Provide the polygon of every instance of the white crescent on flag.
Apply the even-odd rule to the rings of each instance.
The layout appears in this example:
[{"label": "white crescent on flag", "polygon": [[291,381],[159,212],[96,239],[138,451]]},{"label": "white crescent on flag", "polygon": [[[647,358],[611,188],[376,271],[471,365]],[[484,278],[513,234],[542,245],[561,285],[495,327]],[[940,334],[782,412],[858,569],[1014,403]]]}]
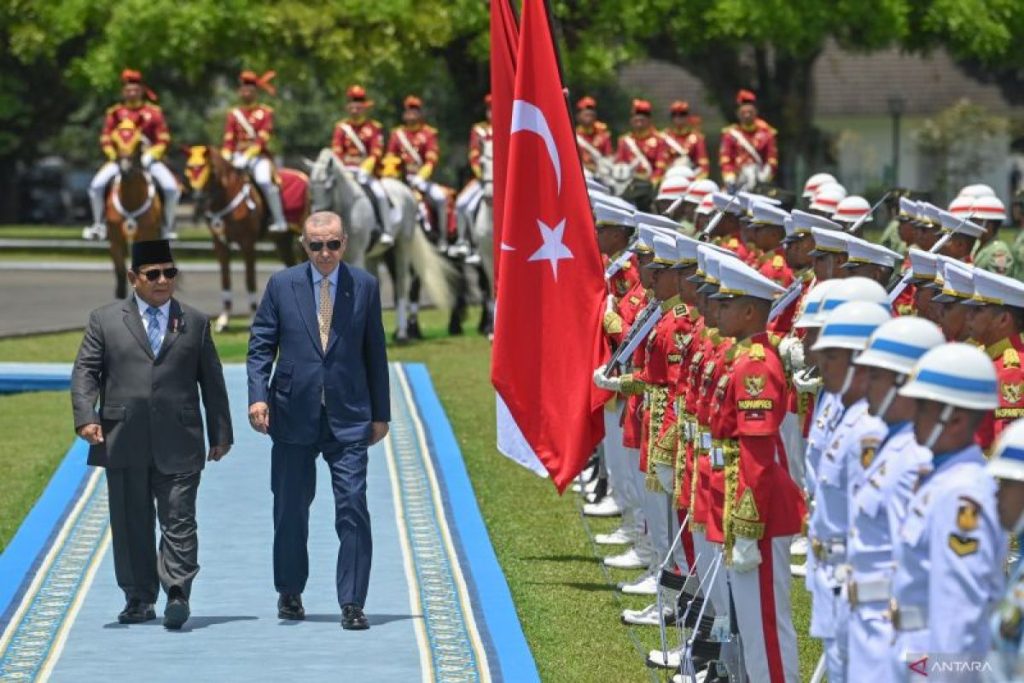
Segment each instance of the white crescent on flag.
[{"label": "white crescent on flag", "polygon": [[524,100],[515,100],[513,106],[511,128],[511,135],[523,131],[533,132],[541,137],[545,144],[556,175],[556,184],[558,193],[560,194],[561,184],[561,169],[559,153],[552,133],[543,111],[534,105]]}]

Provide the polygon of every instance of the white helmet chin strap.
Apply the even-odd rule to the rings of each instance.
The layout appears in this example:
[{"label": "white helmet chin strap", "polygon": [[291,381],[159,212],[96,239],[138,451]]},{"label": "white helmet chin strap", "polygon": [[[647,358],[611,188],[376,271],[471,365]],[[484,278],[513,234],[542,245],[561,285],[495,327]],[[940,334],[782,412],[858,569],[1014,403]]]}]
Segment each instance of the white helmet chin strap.
[{"label": "white helmet chin strap", "polygon": [[849,390],[852,384],[852,383],[856,369],[854,362],[859,354],[856,352],[851,352],[850,363],[846,372],[842,386],[838,393],[841,395],[845,395]]},{"label": "white helmet chin strap", "polygon": [[899,389],[905,382],[907,375],[903,374],[897,374],[894,382],[882,400],[875,415],[884,420],[885,416],[896,396]]},{"label": "white helmet chin strap", "polygon": [[951,405],[945,405],[940,415],[938,423],[934,426],[926,442],[922,445],[932,451],[935,444],[942,434],[955,408]]}]

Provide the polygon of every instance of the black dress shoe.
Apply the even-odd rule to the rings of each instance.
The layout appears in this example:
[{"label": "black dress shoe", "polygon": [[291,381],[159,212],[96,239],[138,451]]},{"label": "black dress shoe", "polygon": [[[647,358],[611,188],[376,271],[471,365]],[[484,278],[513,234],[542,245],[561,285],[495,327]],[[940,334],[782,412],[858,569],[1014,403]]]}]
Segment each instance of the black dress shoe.
[{"label": "black dress shoe", "polygon": [[278,615],[279,619],[288,620],[305,620],[305,613],[300,594],[285,594],[281,593],[279,597],[278,604]]},{"label": "black dress shoe", "polygon": [[165,609],[163,626],[171,630],[177,630],[181,628],[190,616],[190,608],[189,603],[182,590],[177,587],[172,587],[168,592],[168,600]]},{"label": "black dress shoe", "polygon": [[367,619],[363,612],[362,608],[354,604],[350,604],[342,607],[342,614],[341,625],[344,630],[364,630],[369,629],[369,624]]},{"label": "black dress shoe", "polygon": [[135,624],[147,622],[156,618],[155,611],[153,605],[149,603],[145,603],[141,600],[132,598],[127,601],[125,607],[118,616],[118,622],[122,624]]}]

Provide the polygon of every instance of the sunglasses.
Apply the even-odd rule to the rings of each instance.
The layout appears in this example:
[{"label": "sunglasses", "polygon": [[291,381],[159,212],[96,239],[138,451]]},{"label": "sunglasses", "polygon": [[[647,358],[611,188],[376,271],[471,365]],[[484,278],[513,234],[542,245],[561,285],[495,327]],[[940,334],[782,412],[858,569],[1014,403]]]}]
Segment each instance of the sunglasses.
[{"label": "sunglasses", "polygon": [[319,252],[326,246],[327,249],[331,251],[336,251],[340,249],[342,245],[342,240],[334,239],[336,240],[322,241],[312,241],[308,242],[308,248],[314,252]]},{"label": "sunglasses", "polygon": [[173,280],[179,272],[179,269],[175,267],[170,267],[163,269],[152,269],[144,271],[140,271],[139,275],[146,278],[149,282],[155,282],[160,278],[161,274],[168,280]]}]

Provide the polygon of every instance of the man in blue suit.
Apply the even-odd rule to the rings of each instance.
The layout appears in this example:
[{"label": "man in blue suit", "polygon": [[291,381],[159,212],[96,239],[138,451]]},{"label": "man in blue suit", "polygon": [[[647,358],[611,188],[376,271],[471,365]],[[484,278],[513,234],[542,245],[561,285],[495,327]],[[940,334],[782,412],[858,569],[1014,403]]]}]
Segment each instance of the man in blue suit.
[{"label": "man in blue suit", "polygon": [[273,439],[271,480],[274,497],[274,576],[278,597],[279,619],[300,620],[305,618],[301,598],[308,576],[307,548],[309,509],[315,495],[316,457],[322,453],[331,473],[335,504],[335,524],[340,543],[337,565],[337,588],[344,629],[361,630],[369,627],[363,611],[367,593],[372,550],[371,530],[366,498],[367,448],[387,436],[390,414],[388,370],[378,282],[369,273],[342,263],[347,239],[339,215],[329,212],[312,213],[305,225],[302,240],[310,261],[274,274],[268,283],[251,329],[247,363],[250,425]]}]

